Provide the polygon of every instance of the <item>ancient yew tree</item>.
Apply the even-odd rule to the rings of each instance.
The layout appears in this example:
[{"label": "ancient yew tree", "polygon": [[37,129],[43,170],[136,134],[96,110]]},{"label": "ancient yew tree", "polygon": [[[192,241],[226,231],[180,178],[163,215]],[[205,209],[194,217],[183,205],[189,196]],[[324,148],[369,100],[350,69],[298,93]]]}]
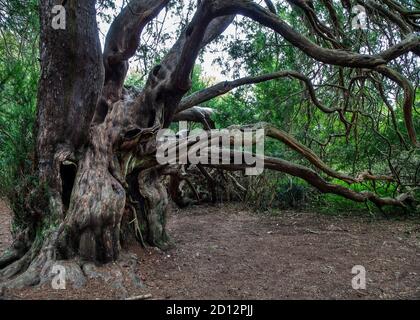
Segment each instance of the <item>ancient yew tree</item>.
[{"label": "ancient yew tree", "polygon": [[[388,110],[393,128],[403,149],[416,154],[419,147],[413,114],[417,89],[398,67],[406,58],[415,59],[415,69],[419,70],[420,36],[419,12],[409,0],[407,6],[396,0],[331,1],[287,0],[286,6],[299,14],[307,29],[307,34],[302,34],[283,20],[274,1],[228,0],[197,0],[194,15],[182,29],[180,36],[160,62],[149,71],[144,87],[134,92],[124,87],[130,59],[136,54],[144,28],[171,4],[169,0],[130,0],[112,23],[102,51],[99,38],[96,0],[39,0],[41,22],[40,53],[41,75],[39,81],[34,169],[38,182],[28,193],[27,199],[31,199],[18,215],[26,220],[15,236],[14,244],[0,259],[0,279],[4,285],[12,287],[38,284],[55,261],[64,260],[106,262],[117,260],[123,244],[132,241],[165,249],[172,244],[165,228],[170,194],[175,202],[181,203],[177,193],[178,181],[186,178],[179,165],[160,165],[156,160],[158,130],[167,128],[175,121],[186,120],[202,124],[207,131],[214,126],[211,110],[202,107],[204,103],[242,86],[286,78],[299,81],[303,86],[307,103],[327,117],[336,117],[341,124],[341,133],[331,135],[327,143],[338,136],[347,139],[358,126],[358,118],[365,117],[372,120],[371,130],[381,136],[380,129],[375,123],[375,113],[357,108],[357,99],[353,99],[353,89],[374,90]],[[300,71],[280,69],[272,73],[250,76],[220,83],[190,94],[192,83],[191,75],[201,50],[218,38],[239,14],[257,23],[302,52],[312,63],[319,63],[335,71],[328,84],[336,96],[336,103],[327,105],[317,96],[318,80],[316,75],[307,75]],[[336,170],[307,145],[283,130],[267,123],[257,123],[252,126],[264,130],[266,136],[280,142],[307,160],[308,166],[293,163],[284,159],[266,156],[265,169],[278,171],[303,179],[323,193],[331,193],[359,202],[371,202],[379,207],[392,206],[407,208],[415,202],[411,189],[404,188],[406,182],[392,166],[385,172],[373,172],[368,168],[356,175]],[[351,28],[351,21],[342,24],[342,16],[352,16],[352,7],[362,5],[374,21],[389,23],[394,39],[376,39],[385,45],[374,53],[368,46],[353,51],[351,40],[347,39],[346,28]],[[373,191],[356,192],[351,186],[365,181],[382,181],[399,183],[394,197],[384,197]],[[214,170],[243,171],[247,166],[235,164],[204,164],[197,169],[210,186],[218,182],[211,177]],[[63,5],[66,13],[66,27],[60,30],[52,27],[54,5]],[[389,100],[395,97],[386,91],[390,82],[396,87],[397,111]],[[319,7],[323,7],[328,16],[317,14]],[[404,122],[404,131],[397,125]],[[413,186],[419,183],[414,176]]]}]

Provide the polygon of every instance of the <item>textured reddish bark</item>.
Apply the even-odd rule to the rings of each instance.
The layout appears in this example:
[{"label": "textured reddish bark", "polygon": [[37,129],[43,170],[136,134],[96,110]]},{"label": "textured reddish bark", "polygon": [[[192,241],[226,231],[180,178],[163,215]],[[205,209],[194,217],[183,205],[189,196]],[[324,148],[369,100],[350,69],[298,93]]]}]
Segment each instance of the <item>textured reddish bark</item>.
[{"label": "textured reddish bark", "polygon": [[[123,87],[128,68],[128,60],[135,54],[142,30],[170,1],[132,0],[114,21],[107,36],[104,53],[100,49],[96,20],[95,0],[78,1],[74,0],[64,1],[67,12],[67,27],[64,31],[51,29],[52,6],[62,1],[40,0],[41,28],[41,76],[39,88],[37,127],[37,168],[40,181],[49,186],[48,203],[40,222],[51,221],[53,226],[42,240],[35,238],[35,230],[25,230],[12,248],[0,260],[0,280],[5,280],[8,286],[38,284],[46,267],[56,260],[80,257],[87,261],[107,262],[118,259],[121,249],[121,240],[131,238],[125,233],[130,232],[141,242],[165,249],[171,245],[165,226],[169,200],[164,181],[167,168],[156,163],[156,134],[159,129],[166,128],[175,120],[188,120],[202,123],[206,129],[214,128],[209,111],[196,105],[240,86],[285,77],[294,77],[305,83],[313,103],[324,113],[341,113],[341,109],[330,109],[318,101],[311,81],[302,74],[292,71],[283,71],[272,74],[246,78],[219,84],[188,97],[184,97],[191,87],[191,73],[200,50],[222,33],[232,22],[235,14],[242,14],[273,30],[309,56],[326,64],[355,68],[363,68],[380,73],[394,81],[405,90],[404,112],[407,130],[413,144],[417,143],[411,112],[413,101],[413,89],[403,76],[385,65],[392,60],[419,47],[419,37],[411,33],[413,29],[402,28],[405,39],[382,53],[372,56],[322,47],[300,34],[279,18],[271,1],[266,1],[269,11],[250,0],[235,0],[229,1],[209,0],[201,1],[193,18],[162,62],[151,70],[145,88],[135,96],[124,96]],[[280,171],[302,178],[323,192],[335,193],[359,202],[371,201],[380,206],[387,205],[403,206],[407,196],[403,195],[395,199],[383,199],[372,193],[358,193],[347,188],[329,183],[313,170],[278,159],[266,158],[266,168]],[[353,177],[336,172],[323,163],[317,155],[281,130],[263,124],[266,135],[279,140],[306,158],[317,168],[329,176],[351,183],[365,179],[390,180],[390,176],[376,176],[366,173]],[[327,40],[335,35],[317,20],[313,7],[306,1],[289,1],[303,8],[315,30]],[[333,20],[337,23],[331,1],[323,1]],[[243,170],[244,166],[224,166],[228,170]],[[405,24],[404,20],[392,18],[396,24]],[[41,223],[32,223],[31,228],[39,228]],[[209,179],[203,167],[199,169]],[[175,182],[172,194],[177,194]],[[347,7],[348,1],[341,1]]]}]

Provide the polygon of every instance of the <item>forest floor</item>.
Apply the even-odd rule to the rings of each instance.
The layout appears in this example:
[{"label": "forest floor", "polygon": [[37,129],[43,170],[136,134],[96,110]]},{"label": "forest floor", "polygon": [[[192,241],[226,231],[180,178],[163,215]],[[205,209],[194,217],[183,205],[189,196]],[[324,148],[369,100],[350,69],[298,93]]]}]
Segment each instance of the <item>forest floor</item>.
[{"label": "forest floor", "polygon": [[[222,206],[200,206],[182,210],[174,210],[169,219],[168,228],[176,244],[174,248],[166,252],[153,249],[134,248],[135,256],[139,263],[136,271],[140,284],[136,286],[129,285],[124,288],[99,279],[89,281],[87,285],[79,289],[54,290],[49,286],[18,290],[7,290],[5,297],[9,299],[116,299],[150,294],[153,299],[420,299],[420,221],[409,219],[399,221],[365,216],[328,216],[314,213],[282,211],[275,216],[256,214],[237,205]],[[11,239],[9,231],[10,218],[9,211],[5,204],[0,202],[0,252],[10,244]],[[353,290],[351,283],[354,276],[351,272],[354,265],[363,265],[367,273],[366,290]]]}]

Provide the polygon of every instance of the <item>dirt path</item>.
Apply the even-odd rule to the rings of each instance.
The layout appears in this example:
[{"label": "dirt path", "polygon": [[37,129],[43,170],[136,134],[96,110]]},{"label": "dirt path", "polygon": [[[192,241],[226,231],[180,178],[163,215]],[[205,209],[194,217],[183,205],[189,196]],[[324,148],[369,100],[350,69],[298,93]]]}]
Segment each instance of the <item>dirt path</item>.
[{"label": "dirt path", "polygon": [[[131,296],[151,293],[157,299],[343,299],[368,299],[373,298],[420,299],[420,221],[392,221],[380,220],[372,221],[368,218],[344,218],[323,216],[311,213],[300,213],[286,212],[276,217],[256,215],[234,206],[223,208],[202,206],[188,209],[172,214],[169,224],[170,233],[176,242],[176,248],[164,253],[151,249],[147,250],[135,249],[140,263],[138,273],[143,282],[143,288],[130,290],[127,294]],[[117,298],[119,293],[106,284],[94,282],[79,290],[72,289],[57,291],[47,288],[16,291],[9,293],[16,298]],[[367,272],[367,290],[353,290],[351,284],[351,271],[354,265],[363,265]]]},{"label": "dirt path", "polygon": [[5,202],[1,201],[1,198],[0,200],[0,253],[3,253],[6,248],[7,250],[7,246],[11,243],[12,239],[10,231],[11,231],[10,226],[11,228],[10,222],[11,220],[10,211]]}]

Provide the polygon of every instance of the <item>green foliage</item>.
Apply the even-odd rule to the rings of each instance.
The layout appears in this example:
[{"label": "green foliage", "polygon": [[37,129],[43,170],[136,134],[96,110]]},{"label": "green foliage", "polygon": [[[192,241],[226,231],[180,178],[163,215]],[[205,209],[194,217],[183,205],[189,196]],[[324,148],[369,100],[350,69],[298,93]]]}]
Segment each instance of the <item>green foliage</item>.
[{"label": "green foliage", "polygon": [[6,196],[11,198],[12,202],[16,200],[16,196],[21,193],[31,178],[33,164],[34,138],[33,133],[34,129],[37,91],[37,84],[39,76],[38,51],[38,33],[39,28],[38,21],[37,1],[8,1],[3,9],[5,13],[0,20],[0,143],[0,197]]},{"label": "green foliage", "polygon": [[137,73],[129,73],[127,77],[124,85],[127,87],[142,88],[144,85],[144,78],[142,77]]},{"label": "green foliage", "polygon": [[[352,78],[362,75],[364,71],[321,65],[305,55],[281,37],[252,21],[238,18],[234,21],[235,33],[240,36],[222,37],[218,38],[218,50],[227,54],[229,58],[216,60],[227,77],[246,75],[254,76],[282,70],[295,70],[308,76],[314,83],[317,96],[324,105],[331,107],[346,107],[348,111],[342,120],[338,114],[326,115],[314,106],[304,85],[297,80],[286,78],[239,88],[230,93],[207,102],[202,105],[217,110],[214,120],[220,129],[235,124],[249,124],[259,122],[269,122],[287,132],[312,149],[333,169],[354,176],[367,170],[376,173],[397,173],[401,180],[396,183],[366,182],[350,186],[359,192],[373,191],[385,197],[393,197],[402,192],[411,191],[418,197],[420,178],[420,151],[409,146],[402,108],[403,94],[392,81],[382,78],[374,79],[382,84],[389,104],[382,99],[373,81],[357,81],[350,90],[348,100],[332,83],[349,87]],[[16,212],[21,212],[22,216],[17,216],[17,223],[22,225],[26,214],[31,214],[24,207],[39,192],[46,195],[47,191],[32,177],[37,83],[39,77],[38,20],[37,0],[8,0],[3,2],[0,12],[0,195],[9,197]],[[273,207],[299,208],[314,204],[322,212],[333,213],[348,212],[356,210],[374,211],[364,203],[358,204],[334,195],[320,195],[303,181],[281,174],[265,172],[264,176],[250,179],[251,190],[247,200],[263,211]],[[191,18],[197,2],[190,1],[172,1],[164,13],[145,27],[136,57],[138,72],[131,72],[126,81],[127,87],[142,88],[152,66],[159,62]],[[349,50],[379,52],[389,44],[386,39],[400,40],[392,29],[384,30],[372,20],[372,29],[368,32],[353,30],[347,22],[351,17],[343,10],[337,10],[339,20],[345,25],[341,43]],[[278,15],[294,29],[322,46],[328,48],[331,44],[311,33],[300,11],[283,1],[275,1]],[[420,90],[418,75],[420,62],[411,56],[394,61],[391,65],[409,79],[417,89],[413,122],[420,133]],[[307,160],[279,143],[268,140],[265,154],[308,166]],[[98,16],[109,23],[118,9],[117,0],[100,0],[98,4]],[[203,77],[202,69],[198,64],[193,73],[190,94],[213,84]],[[330,25],[326,8],[318,1],[315,8],[324,23]],[[174,30],[167,26],[179,22],[180,26]],[[326,178],[331,183],[346,184]],[[345,123],[352,123],[348,129]]]},{"label": "green foliage", "polygon": [[[12,230],[13,233],[27,229],[29,225],[40,221],[44,224],[51,224],[54,219],[57,218],[49,214],[47,214],[49,206],[49,190],[48,185],[40,184],[37,177],[28,175],[21,178],[12,190],[9,191],[8,196],[11,207],[14,213],[13,219]],[[45,230],[44,225],[39,230]],[[49,219],[40,219],[45,217]]]},{"label": "green foliage", "polygon": [[[361,71],[322,65],[309,58],[283,39],[252,21],[244,19],[235,21],[237,37],[222,42],[223,49],[229,53],[229,59],[215,61],[225,70],[224,74],[236,77],[247,75],[254,76],[282,70],[295,70],[308,76],[314,82],[317,98],[326,106],[332,108],[347,106],[347,111],[341,119],[338,114],[326,114],[317,108],[310,99],[305,86],[297,80],[286,78],[239,88],[204,105],[218,110],[214,118],[218,127],[227,127],[233,124],[249,124],[259,122],[268,122],[285,131],[310,148],[333,169],[355,177],[366,171],[379,175],[397,174],[399,180],[392,183],[373,181],[356,184],[349,187],[359,192],[372,191],[383,197],[394,197],[405,192],[410,192],[418,199],[420,184],[420,150],[411,146],[408,137],[403,114],[403,93],[397,87],[395,83],[384,78],[378,78],[386,94],[387,104],[379,93],[374,81],[356,81],[350,89],[348,100],[338,88],[330,85],[342,83],[343,87],[348,87],[352,78],[359,76]],[[281,207],[294,207],[293,195],[289,194],[289,177],[279,177],[266,174],[261,183],[255,181],[258,191],[249,203],[256,203],[260,209],[267,210],[275,204]],[[358,203],[333,195],[321,195],[298,179],[293,179],[292,193],[299,193],[301,185],[308,195],[302,202],[309,202],[323,212],[334,213],[359,211],[379,213],[378,209],[363,203]],[[349,50],[362,52],[368,45],[373,54],[384,49],[384,30],[373,21],[369,31],[351,30],[348,13],[338,9],[338,18],[345,26],[343,42]],[[420,62],[418,58],[410,57],[393,62],[393,67],[404,75],[417,88],[413,120],[416,130],[420,133],[420,86],[418,74]],[[275,2],[279,16],[296,30],[318,43],[323,41],[309,32],[298,10],[291,10],[287,3]],[[311,167],[303,157],[279,143],[268,140],[266,144],[266,154]],[[323,20],[328,20],[328,13],[322,3],[316,3],[316,12],[324,12],[326,16],[318,15]],[[283,203],[273,200],[273,189],[283,197]],[[320,173],[329,182],[349,186],[341,181],[332,180]],[[418,208],[407,208],[408,213],[415,213]],[[346,129],[345,122],[352,126]]]}]

